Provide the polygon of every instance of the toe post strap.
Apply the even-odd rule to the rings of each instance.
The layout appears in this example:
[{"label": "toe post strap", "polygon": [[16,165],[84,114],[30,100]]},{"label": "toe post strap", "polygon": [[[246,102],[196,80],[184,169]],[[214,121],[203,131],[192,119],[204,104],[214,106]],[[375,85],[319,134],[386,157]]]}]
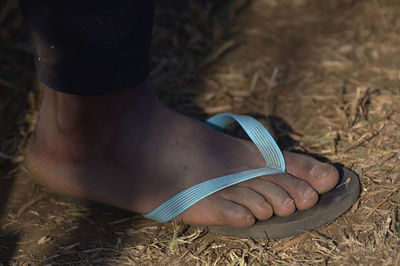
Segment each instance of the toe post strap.
[{"label": "toe post strap", "polygon": [[264,158],[266,162],[266,167],[277,169],[281,169],[283,173],[285,170],[285,161],[283,155],[275,141],[271,135],[268,131],[262,124],[252,117],[244,115],[239,115],[228,113],[225,113],[214,116],[207,120],[208,123],[216,126],[220,128],[224,128],[230,124],[236,121],[244,130],[258,149]]},{"label": "toe post strap", "polygon": [[216,192],[228,187],[250,179],[265,175],[281,173],[285,173],[285,161],[282,153],[270,133],[264,128],[260,122],[249,116],[243,115],[238,115],[230,113],[224,113],[212,117],[206,122],[216,128],[222,129],[228,125],[236,121],[245,131],[261,153],[266,162],[266,166],[262,168],[245,171],[224,176],[202,182],[182,191],[174,196],[143,217],[155,220],[159,222],[166,222],[171,220],[202,199]]}]

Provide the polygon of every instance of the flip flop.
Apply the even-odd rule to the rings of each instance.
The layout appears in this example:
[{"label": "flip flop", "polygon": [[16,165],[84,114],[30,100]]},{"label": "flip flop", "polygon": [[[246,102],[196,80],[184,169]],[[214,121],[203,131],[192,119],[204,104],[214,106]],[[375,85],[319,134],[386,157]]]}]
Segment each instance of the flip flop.
[{"label": "flip flop", "polygon": [[248,228],[237,228],[225,226],[215,226],[209,227],[209,232],[228,236],[232,236],[244,238],[263,239],[274,239],[299,235],[299,234],[311,231],[329,223],[336,218],[340,216],[350,209],[358,198],[360,193],[360,186],[358,178],[356,174],[345,168],[335,165],[339,172],[339,181],[335,188],[321,195],[317,204],[310,209],[303,211],[298,210],[289,216],[283,217],[275,215],[269,219],[264,221],[258,221],[252,226]]},{"label": "flip flop", "polygon": [[[285,173],[286,167],[283,155],[273,138],[265,128],[256,120],[250,116],[231,114],[233,113],[224,113],[212,117],[206,122],[215,129],[221,131],[230,124],[236,121],[244,130],[256,146],[264,158],[266,163],[265,167],[227,175],[202,182],[182,191],[163,203],[151,212],[142,216],[160,222],[168,222],[202,199],[216,192],[228,187],[250,179],[265,175]],[[258,221],[252,226],[248,228],[236,228],[225,226],[213,226],[209,227],[209,231],[218,234],[248,238],[278,238],[296,235],[305,232],[310,231],[328,223],[348,210],[358,198],[360,193],[360,186],[358,178],[354,173],[337,165],[334,166],[339,170],[340,177],[339,181],[335,188],[328,192],[321,195],[317,204],[310,209],[303,211],[298,210],[290,216],[284,217],[274,216],[265,221]],[[93,206],[93,203],[89,204],[85,204],[86,200],[78,200],[79,203]],[[108,207],[109,210],[115,210],[119,208]],[[67,199],[72,199],[67,196]]]}]

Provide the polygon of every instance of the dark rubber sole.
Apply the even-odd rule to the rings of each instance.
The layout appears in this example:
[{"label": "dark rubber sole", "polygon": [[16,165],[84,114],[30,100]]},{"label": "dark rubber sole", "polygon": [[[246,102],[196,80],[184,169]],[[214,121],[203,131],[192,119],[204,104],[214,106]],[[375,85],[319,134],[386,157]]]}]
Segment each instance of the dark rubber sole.
[{"label": "dark rubber sole", "polygon": [[[258,221],[252,226],[248,228],[237,228],[226,226],[212,226],[208,227],[210,232],[227,236],[232,236],[244,238],[263,239],[274,239],[298,235],[302,233],[311,231],[328,223],[346,212],[354,203],[358,199],[360,192],[360,185],[358,177],[354,172],[336,165],[335,165],[339,172],[339,181],[337,186],[330,191],[321,195],[317,204],[310,209],[303,211],[297,211],[289,216],[285,217],[275,216],[265,221]],[[139,215],[135,213],[125,210],[95,202],[64,195],[57,193],[58,196],[68,201],[74,202],[85,206],[100,209],[107,211],[120,213],[128,216]]]},{"label": "dark rubber sole", "polygon": [[297,211],[291,215],[286,217],[274,216],[267,220],[263,221],[258,221],[252,226],[248,228],[236,228],[225,226],[216,226],[208,227],[210,232],[223,235],[245,238],[262,239],[274,239],[298,235],[302,233],[311,231],[328,223],[341,215],[351,208],[360,195],[360,184],[357,176],[354,172],[336,165],[340,175],[338,184],[335,188],[328,192],[321,195],[317,204],[310,209],[303,211]]}]

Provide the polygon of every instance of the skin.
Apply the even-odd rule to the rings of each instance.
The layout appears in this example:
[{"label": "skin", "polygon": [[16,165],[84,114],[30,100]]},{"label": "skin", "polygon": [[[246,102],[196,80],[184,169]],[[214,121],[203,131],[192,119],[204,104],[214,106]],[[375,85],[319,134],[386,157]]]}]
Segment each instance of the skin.
[{"label": "skin", "polygon": [[[214,130],[204,123],[189,118],[176,113],[167,107],[144,85],[132,90],[125,90],[110,94],[97,96],[83,96],[61,93],[43,85],[44,94],[37,123],[26,149],[28,167],[37,181],[55,191],[69,195],[96,201],[128,210],[144,214],[148,213],[165,201],[182,190],[203,181],[236,172],[263,167],[266,163],[252,142],[229,136]],[[183,223],[199,225],[227,225],[237,227],[249,227],[257,220],[269,219],[274,214],[287,217],[297,209],[305,210],[314,206],[318,200],[318,195],[327,192],[338,183],[338,171],[333,167],[305,155],[284,152],[288,173],[259,177],[224,189],[200,201],[174,219]]]}]

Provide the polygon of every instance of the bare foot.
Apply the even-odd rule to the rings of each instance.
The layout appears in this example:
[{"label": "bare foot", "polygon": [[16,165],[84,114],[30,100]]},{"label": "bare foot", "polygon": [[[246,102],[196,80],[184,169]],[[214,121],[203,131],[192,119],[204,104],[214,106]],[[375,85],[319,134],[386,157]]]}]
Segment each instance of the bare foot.
[{"label": "bare foot", "polygon": [[[163,105],[151,91],[144,87],[101,96],[82,96],[59,93],[45,86],[43,99],[37,124],[26,150],[28,166],[37,180],[55,191],[69,195],[96,201],[113,206],[144,214],[148,213],[177,193],[191,186],[206,180],[241,171],[264,167],[265,161],[252,143],[216,131],[207,125],[178,114]],[[205,225],[226,225],[238,227],[247,227],[252,225],[256,219],[263,220],[270,218],[273,214],[284,216],[289,215],[297,209],[305,210],[312,207],[318,201],[318,195],[332,189],[338,181],[338,173],[335,168],[307,156],[288,152],[284,152],[287,168],[286,174],[264,176],[247,181],[222,190],[198,202],[175,219],[188,224]]]}]

